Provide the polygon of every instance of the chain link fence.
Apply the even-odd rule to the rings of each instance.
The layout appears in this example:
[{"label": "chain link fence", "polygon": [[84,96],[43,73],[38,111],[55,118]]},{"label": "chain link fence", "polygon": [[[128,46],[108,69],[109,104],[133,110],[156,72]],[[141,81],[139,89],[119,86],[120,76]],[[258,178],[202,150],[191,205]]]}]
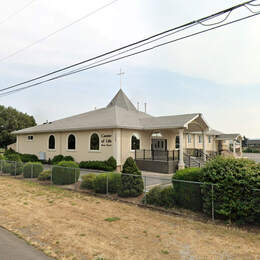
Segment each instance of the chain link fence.
[{"label": "chain link fence", "polygon": [[[217,202],[215,194],[216,184],[198,182],[173,179],[171,175],[163,174],[155,174],[143,172],[142,176],[115,172],[111,173],[86,169],[64,167],[55,165],[43,165],[44,171],[49,170],[49,175],[46,175],[46,179],[42,180],[37,180],[37,176],[35,175],[36,165],[32,164],[29,169],[25,169],[24,164],[20,162],[6,161],[0,161],[0,175],[7,176],[12,176],[15,178],[22,178],[26,177],[27,179],[50,185],[63,184],[58,186],[65,189],[83,192],[94,195],[96,195],[115,200],[121,200],[144,206],[152,205],[147,202],[147,197],[150,193],[152,189],[157,188],[163,189],[169,187],[174,187],[174,197],[173,202],[174,206],[173,210],[177,208],[182,208],[198,212],[205,212],[210,215],[212,220],[215,221],[216,210],[215,205]],[[121,179],[128,176],[130,186],[136,184],[136,180],[142,179],[141,193],[136,196],[127,196],[127,194],[120,195],[120,187]],[[253,189],[252,191],[260,204],[260,189]],[[59,180],[59,175],[62,170],[64,175]],[[203,199],[203,195],[207,194],[207,200]],[[93,187],[93,182],[95,178],[96,187]],[[63,179],[64,179],[62,183],[58,182]]]}]

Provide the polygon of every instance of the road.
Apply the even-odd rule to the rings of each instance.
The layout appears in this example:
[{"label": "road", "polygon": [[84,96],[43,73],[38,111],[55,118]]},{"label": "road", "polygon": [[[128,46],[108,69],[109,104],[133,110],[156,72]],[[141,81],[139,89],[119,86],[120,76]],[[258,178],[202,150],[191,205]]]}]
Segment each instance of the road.
[{"label": "road", "polygon": [[0,228],[0,259],[3,260],[52,260],[52,258],[48,257],[42,253],[42,252],[31,246],[27,244],[24,240],[20,239],[16,236],[10,232],[2,228]]},{"label": "road", "polygon": [[243,157],[245,157],[256,162],[256,163],[260,163],[260,153],[243,153]]}]

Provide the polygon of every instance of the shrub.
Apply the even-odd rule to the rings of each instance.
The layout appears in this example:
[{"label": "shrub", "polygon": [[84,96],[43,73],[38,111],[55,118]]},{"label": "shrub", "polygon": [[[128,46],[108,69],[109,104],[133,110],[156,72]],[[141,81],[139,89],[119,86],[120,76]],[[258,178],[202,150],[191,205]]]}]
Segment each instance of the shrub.
[{"label": "shrub", "polygon": [[53,164],[57,164],[62,161],[63,161],[64,157],[64,156],[60,154],[61,155],[58,155],[54,156],[51,162]]},{"label": "shrub", "polygon": [[37,162],[29,162],[25,164],[23,168],[23,174],[24,178],[38,178],[39,174],[43,171],[43,167],[41,163]]},{"label": "shrub", "polygon": [[43,171],[39,174],[38,179],[38,180],[42,181],[51,180],[51,170],[47,170]]},{"label": "shrub", "polygon": [[4,153],[4,155],[5,157],[11,154],[16,154],[15,150],[14,150],[11,148],[7,149]]},{"label": "shrub", "polygon": [[8,153],[10,154],[6,154],[5,157],[7,161],[13,162],[17,161],[15,162],[21,162],[21,158],[20,158],[19,154],[13,153]]},{"label": "shrub", "polygon": [[0,154],[0,161],[3,160],[4,160],[4,155],[2,154]]},{"label": "shrub", "polygon": [[39,160],[37,156],[33,154],[20,154],[20,159],[21,157],[22,162],[38,162]]},{"label": "shrub", "polygon": [[168,186],[163,188],[159,186],[156,186],[149,191],[146,196],[146,200],[147,204],[168,208],[170,208],[174,206],[174,191],[172,186]]},{"label": "shrub", "polygon": [[110,157],[108,157],[110,158],[106,161],[107,165],[113,168],[113,170],[115,170],[117,166],[117,162],[115,158],[112,156]]},{"label": "shrub", "polygon": [[143,193],[144,186],[142,176],[133,158],[129,157],[124,164],[121,179],[121,188],[118,194],[122,197],[136,197]]},{"label": "shrub", "polygon": [[[240,159],[217,157],[216,159],[209,162],[203,170],[203,181],[209,183],[214,183],[214,205],[216,216],[225,219],[239,223],[251,222],[252,223],[260,223],[260,192],[254,191],[254,189],[260,189],[260,166],[249,160],[245,159]],[[212,194],[210,185],[203,187],[203,199],[204,203],[203,206],[204,210],[207,214],[211,214],[211,198]]]},{"label": "shrub", "polygon": [[178,182],[182,180],[187,181],[200,182],[203,174],[201,169],[199,168],[187,168],[185,169],[179,170],[173,175],[172,180],[174,191],[174,195],[175,201],[178,206],[189,209],[198,211],[202,211],[203,206],[203,202],[201,192],[201,185],[199,184],[194,183]]},{"label": "shrub", "polygon": [[87,175],[82,176],[82,179],[81,186],[79,186],[83,189],[94,189],[94,181],[96,177],[96,175],[91,173],[89,174],[85,174]]},{"label": "shrub", "polygon": [[108,165],[107,162],[103,161],[83,161],[81,162],[80,162],[79,166],[80,168],[89,169],[93,169],[107,171],[113,171],[114,169],[114,168]]},{"label": "shrub", "polygon": [[22,174],[23,166],[23,165],[21,161],[13,162],[3,161],[1,162],[2,166],[2,172],[4,173],[8,173],[13,176]]},{"label": "shrub", "polygon": [[71,156],[65,156],[63,159],[63,161],[74,161],[74,158]]},{"label": "shrub", "polygon": [[111,193],[116,193],[120,190],[121,182],[121,174],[113,173],[103,173],[105,174],[101,174],[97,175],[93,182],[93,187],[96,193],[100,193],[105,194],[107,190],[107,180],[108,182],[108,192]]},{"label": "shrub", "polygon": [[73,183],[77,182],[80,175],[80,170],[78,164],[72,161],[62,161],[58,163],[58,165],[53,166],[52,171],[52,180],[54,184],[61,185],[73,184]]}]

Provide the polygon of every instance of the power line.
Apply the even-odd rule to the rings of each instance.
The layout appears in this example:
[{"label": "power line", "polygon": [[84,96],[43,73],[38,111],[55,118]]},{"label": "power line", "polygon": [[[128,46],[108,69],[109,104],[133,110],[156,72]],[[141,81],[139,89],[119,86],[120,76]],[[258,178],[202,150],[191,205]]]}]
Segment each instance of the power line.
[{"label": "power line", "polygon": [[4,24],[4,23],[13,17],[20,13],[25,9],[35,2],[37,0],[33,0],[31,1],[24,6],[13,13],[4,19],[5,20],[0,21],[0,25]]},{"label": "power line", "polygon": [[203,25],[203,21],[204,22],[217,17],[224,14],[228,13],[228,17],[232,11],[239,8],[244,6],[244,5],[255,1],[257,0],[251,0],[232,7],[213,14],[205,17],[185,24],[180,26],[175,27],[151,36],[146,38],[124,46],[113,50],[94,57],[68,66],[54,71],[34,78],[14,85],[1,89],[0,88],[0,92],[14,88],[34,81],[47,77],[52,75],[69,69],[83,64],[92,61],[106,56],[120,51],[131,47],[139,44],[144,43],[152,39],[158,38],[160,36],[167,34],[172,35],[170,34],[175,32],[174,31],[187,29],[199,23]]},{"label": "power line", "polygon": [[60,32],[76,24],[102,10],[120,0],[113,0],[113,1],[108,3],[108,4],[102,6],[87,14],[64,26],[53,32],[38,40],[8,55],[2,58],[0,58],[0,62],[4,61],[34,46],[46,40]]},{"label": "power line", "polygon": [[105,62],[99,63],[101,62],[96,62],[97,64],[96,65],[92,65],[75,70],[43,81],[32,84],[28,86],[13,90],[0,94],[0,97],[6,96],[17,92],[20,91],[48,82],[67,76],[97,67],[113,62],[126,58],[130,57],[149,51],[153,50],[159,47],[160,47],[185,39],[201,34],[207,32],[235,23],[241,21],[251,18],[260,14],[260,13],[256,13],[242,18],[237,19],[227,23],[223,24],[207,29],[187,35],[176,39],[165,42],[137,52],[133,53],[114,59]]}]

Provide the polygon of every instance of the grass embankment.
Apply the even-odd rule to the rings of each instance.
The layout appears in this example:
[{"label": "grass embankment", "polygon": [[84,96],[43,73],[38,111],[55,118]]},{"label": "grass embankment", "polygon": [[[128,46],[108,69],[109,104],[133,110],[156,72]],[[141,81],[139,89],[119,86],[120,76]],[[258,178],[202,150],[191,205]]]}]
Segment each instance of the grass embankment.
[{"label": "grass embankment", "polygon": [[46,253],[59,259],[165,259],[207,259],[260,259],[260,234],[246,231],[241,229],[208,223],[204,223],[185,218],[167,215],[134,206],[68,191],[53,187],[41,185],[27,181],[23,181],[8,177],[0,177],[0,225],[14,232]]}]

